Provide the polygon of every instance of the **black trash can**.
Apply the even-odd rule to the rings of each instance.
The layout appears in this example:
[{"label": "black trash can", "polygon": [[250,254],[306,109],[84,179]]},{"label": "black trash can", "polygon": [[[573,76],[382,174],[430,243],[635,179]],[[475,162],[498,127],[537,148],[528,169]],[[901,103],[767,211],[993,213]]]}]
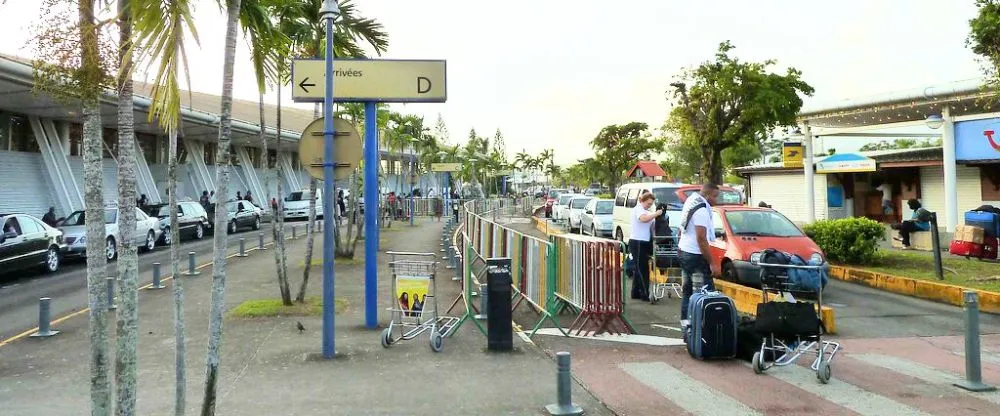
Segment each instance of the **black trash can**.
[{"label": "black trash can", "polygon": [[487,288],[488,292],[487,319],[488,351],[511,351],[513,347],[513,334],[511,306],[512,287],[511,258],[489,258],[487,262]]}]

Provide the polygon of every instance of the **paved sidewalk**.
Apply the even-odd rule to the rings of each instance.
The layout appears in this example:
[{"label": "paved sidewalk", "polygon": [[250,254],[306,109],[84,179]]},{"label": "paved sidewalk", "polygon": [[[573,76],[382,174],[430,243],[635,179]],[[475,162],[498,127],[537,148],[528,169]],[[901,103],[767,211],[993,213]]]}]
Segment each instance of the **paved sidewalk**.
[{"label": "paved sidewalk", "polygon": [[[453,337],[446,339],[443,353],[432,353],[424,337],[384,350],[379,343],[379,331],[363,328],[363,263],[337,265],[336,296],[349,302],[346,310],[336,316],[338,358],[331,361],[314,361],[307,357],[320,351],[321,317],[289,317],[252,319],[226,318],[225,324],[219,390],[219,415],[539,415],[555,398],[555,363],[536,347],[515,337],[516,352],[508,354],[485,353],[485,338],[468,323]],[[87,318],[83,315],[61,322],[56,329],[63,332],[54,338],[21,340],[0,348],[0,415],[79,415],[89,407]],[[171,291],[140,291],[139,412],[143,415],[172,415],[173,391],[173,332]],[[201,403],[212,268],[206,266],[198,277],[185,277],[187,337],[188,414],[197,414]],[[272,250],[229,259],[226,300],[227,310],[246,300],[278,297]],[[423,220],[414,228],[398,223],[383,234],[381,250],[438,251],[441,224]],[[304,238],[288,243],[289,273],[294,292],[301,279]],[[609,415],[613,413],[579,386],[574,386],[574,401],[584,407],[589,415]],[[451,272],[441,267],[439,286],[442,313],[459,291],[457,282],[450,281]],[[387,256],[380,255],[380,307],[390,305]],[[321,296],[321,267],[311,269],[309,296]],[[299,334],[295,321],[301,321],[307,331]],[[387,323],[389,315],[380,311],[380,322]],[[358,247],[359,258],[363,257],[363,241]],[[315,253],[320,254],[319,236]]]}]

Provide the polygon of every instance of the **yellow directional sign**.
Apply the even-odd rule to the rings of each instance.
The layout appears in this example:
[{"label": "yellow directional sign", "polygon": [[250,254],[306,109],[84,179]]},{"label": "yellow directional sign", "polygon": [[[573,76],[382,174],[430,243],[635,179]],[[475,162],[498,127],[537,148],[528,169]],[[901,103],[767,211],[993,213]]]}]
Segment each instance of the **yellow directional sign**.
[{"label": "yellow directional sign", "polygon": [[798,142],[787,142],[783,144],[783,166],[786,168],[801,168],[804,166],[803,161],[804,146]]},{"label": "yellow directional sign", "polygon": [[[362,159],[362,141],[358,132],[350,122],[340,118],[334,118],[334,125],[335,134],[334,143],[335,163],[334,172],[335,180],[347,179]],[[301,164],[312,177],[320,180],[324,179],[323,165],[325,145],[323,131],[323,124],[324,118],[319,118],[311,122],[301,134],[299,145],[299,156]]]},{"label": "yellow directional sign", "polygon": [[[447,98],[446,77],[446,60],[399,60],[351,59],[353,60],[334,60],[334,102],[360,102],[367,101],[390,102],[445,102]],[[292,69],[293,101],[300,102],[322,102],[326,88],[325,65],[324,60],[302,59],[293,61]]]},{"label": "yellow directional sign", "polygon": [[461,170],[462,163],[431,163],[431,172],[455,172]]}]

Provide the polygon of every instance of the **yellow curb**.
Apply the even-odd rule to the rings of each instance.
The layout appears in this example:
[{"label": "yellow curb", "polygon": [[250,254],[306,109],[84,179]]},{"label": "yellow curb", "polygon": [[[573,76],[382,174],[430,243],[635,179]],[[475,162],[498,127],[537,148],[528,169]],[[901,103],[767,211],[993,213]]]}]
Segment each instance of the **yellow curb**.
[{"label": "yellow curb", "polygon": [[980,311],[991,313],[1000,313],[1000,293],[963,287],[950,284],[891,275],[848,267],[830,265],[829,276],[836,279],[863,285],[890,292],[963,307],[963,291],[970,290],[977,292],[979,299],[979,307]]},{"label": "yellow curb", "polygon": [[531,217],[536,229],[548,235],[560,235],[565,234],[565,232],[556,227],[549,226],[547,219],[537,217],[536,215]]},{"label": "yellow curb", "polygon": [[[752,315],[756,315],[757,309],[757,305],[761,303],[763,299],[761,290],[714,278],[713,282],[717,290],[732,298],[737,308],[740,312]],[[828,306],[822,306],[820,313],[821,319],[824,325],[826,332],[830,334],[836,334],[837,330],[835,315],[835,310]]]}]

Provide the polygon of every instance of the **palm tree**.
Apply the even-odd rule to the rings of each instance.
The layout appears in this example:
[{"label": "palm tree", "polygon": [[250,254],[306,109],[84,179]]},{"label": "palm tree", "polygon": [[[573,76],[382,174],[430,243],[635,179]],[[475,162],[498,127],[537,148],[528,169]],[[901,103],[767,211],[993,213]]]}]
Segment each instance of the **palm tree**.
[{"label": "palm tree", "polygon": [[[168,154],[168,184],[167,188],[170,223],[168,230],[171,242],[170,252],[172,276],[180,276],[178,245],[180,240],[177,213],[177,142],[180,125],[181,96],[178,77],[181,70],[188,74],[183,41],[187,30],[198,42],[198,35],[193,23],[192,12],[193,4],[192,0],[172,0],[168,1],[148,0],[133,0],[133,26],[136,36],[137,51],[145,51],[147,59],[159,62],[152,87],[152,103],[149,113],[149,121],[156,120],[167,133],[169,139]],[[184,415],[186,408],[186,348],[183,279],[172,279],[174,306],[175,358],[175,396],[174,415]]]}]

